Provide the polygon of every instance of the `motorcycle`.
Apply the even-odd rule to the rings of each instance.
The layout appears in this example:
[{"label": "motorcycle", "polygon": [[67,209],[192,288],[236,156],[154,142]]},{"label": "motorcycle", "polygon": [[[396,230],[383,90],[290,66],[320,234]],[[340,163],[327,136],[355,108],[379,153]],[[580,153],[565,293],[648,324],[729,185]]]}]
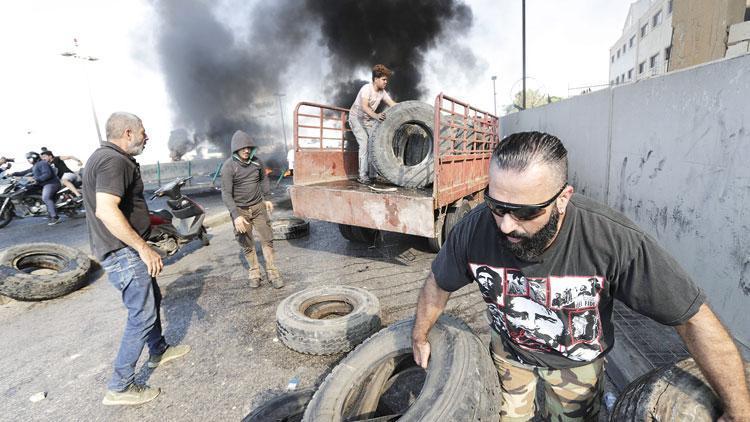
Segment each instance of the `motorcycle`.
[{"label": "motorcycle", "polygon": [[205,210],[201,205],[181,193],[181,189],[192,177],[178,178],[155,191],[150,200],[166,196],[169,209],[160,209],[149,212],[150,222],[150,233],[146,242],[163,256],[170,256],[175,254],[181,247],[195,239],[201,240],[203,246],[209,246],[209,241],[206,229],[203,223],[205,216]]},{"label": "motorcycle", "polygon": [[[15,217],[22,218],[36,216],[48,216],[47,208],[42,198],[41,187],[25,178],[7,177],[0,179],[0,228],[5,227]],[[65,187],[56,192],[55,205],[57,212],[73,217],[77,216],[79,211],[83,211],[83,202],[72,193],[69,188]]]}]

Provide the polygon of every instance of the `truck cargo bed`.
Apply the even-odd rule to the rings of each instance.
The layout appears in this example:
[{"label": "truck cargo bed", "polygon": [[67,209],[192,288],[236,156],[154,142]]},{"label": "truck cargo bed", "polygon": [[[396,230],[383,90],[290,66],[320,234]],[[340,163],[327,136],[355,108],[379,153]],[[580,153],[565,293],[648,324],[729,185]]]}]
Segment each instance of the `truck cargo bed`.
[{"label": "truck cargo bed", "polygon": [[433,187],[425,189],[414,189],[377,184],[375,188],[397,188],[392,192],[378,192],[353,180],[338,180],[304,185],[294,185],[289,188],[295,216],[357,226],[429,237],[433,237],[435,232],[433,219],[424,217],[434,213]]}]

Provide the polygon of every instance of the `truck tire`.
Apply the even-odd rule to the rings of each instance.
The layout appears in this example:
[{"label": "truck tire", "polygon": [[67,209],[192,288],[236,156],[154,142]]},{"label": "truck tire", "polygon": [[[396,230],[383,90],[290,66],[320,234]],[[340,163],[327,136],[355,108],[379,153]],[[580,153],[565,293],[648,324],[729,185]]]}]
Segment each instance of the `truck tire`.
[{"label": "truck tire", "polygon": [[[611,421],[629,421],[633,420],[644,421],[715,421],[722,413],[721,402],[710,387],[693,359],[689,358],[651,371],[630,383],[619,397],[610,416]],[[750,379],[750,365],[745,362],[745,373],[746,379]]]},{"label": "truck tire", "polygon": [[0,258],[0,294],[22,301],[37,301],[55,298],[69,293],[81,287],[90,268],[91,263],[89,257],[79,250],[62,245],[47,243],[34,243],[9,247]]},{"label": "truck tire", "polygon": [[283,218],[272,220],[273,238],[275,240],[283,240],[294,239],[306,236],[309,231],[309,223],[303,219],[292,217],[288,218]]},{"label": "truck tire", "polygon": [[371,245],[375,242],[378,234],[378,230],[362,227],[343,224],[338,224],[339,230],[343,237],[348,240],[354,242],[363,243]]},{"label": "truck tire", "polygon": [[387,110],[385,120],[379,123],[371,134],[368,143],[368,155],[375,168],[380,175],[395,185],[411,188],[420,188],[432,183],[434,168],[433,146],[434,106],[418,101],[406,101],[397,104]]},{"label": "truck tire", "polygon": [[278,421],[285,422],[297,422],[301,421],[304,411],[314,392],[314,389],[305,389],[300,391],[286,392],[272,399],[255,409],[242,420],[242,422],[274,422]]},{"label": "truck tire", "polygon": [[459,221],[471,211],[471,207],[468,201],[461,199],[455,203],[447,210],[443,225],[440,231],[435,238],[428,238],[429,248],[431,251],[437,253],[447,239],[450,232]]},{"label": "truck tire", "polygon": [[380,328],[380,305],[376,296],[364,289],[348,286],[321,286],[297,292],[287,297],[278,305],[276,313],[278,338],[288,347],[302,353],[317,355],[333,354],[349,351]]},{"label": "truck tire", "polygon": [[396,420],[388,417],[392,415],[402,422],[427,421],[498,421],[500,417],[500,388],[498,375],[486,346],[462,321],[443,314],[428,335],[432,351],[427,371],[423,370],[414,363],[411,342],[413,319],[399,321],[369,338],[340,362],[324,380],[308,405],[303,420],[310,422],[338,422],[350,420]]}]

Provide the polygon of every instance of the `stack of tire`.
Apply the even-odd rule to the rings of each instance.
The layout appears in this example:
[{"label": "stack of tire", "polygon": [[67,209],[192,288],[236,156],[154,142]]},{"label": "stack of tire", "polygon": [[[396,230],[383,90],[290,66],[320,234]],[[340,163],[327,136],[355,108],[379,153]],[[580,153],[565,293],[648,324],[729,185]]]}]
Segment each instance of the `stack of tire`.
[{"label": "stack of tire", "polygon": [[309,389],[283,394],[259,407],[245,418],[246,422],[274,420],[327,422],[352,420],[447,421],[499,421],[499,379],[493,363],[483,343],[462,321],[446,315],[441,316],[429,334],[432,351],[428,369],[424,370],[414,363],[411,346],[412,319],[402,320],[380,331],[379,301],[367,290],[345,286],[335,286],[308,289],[291,295],[281,302],[277,309],[277,333],[282,342],[294,350],[310,354],[340,353],[353,349],[331,372],[316,390]]}]

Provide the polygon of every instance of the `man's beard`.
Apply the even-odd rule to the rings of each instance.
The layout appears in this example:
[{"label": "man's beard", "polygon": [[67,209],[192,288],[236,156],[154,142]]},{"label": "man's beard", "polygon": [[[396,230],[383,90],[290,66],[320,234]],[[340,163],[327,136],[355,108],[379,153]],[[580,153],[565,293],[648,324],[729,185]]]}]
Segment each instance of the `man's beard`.
[{"label": "man's beard", "polygon": [[[515,231],[508,234],[500,233],[500,243],[510,251],[513,255],[522,260],[527,261],[532,261],[543,253],[546,247],[556,234],[560,214],[556,207],[553,207],[547,224],[541,228],[538,232],[531,236],[522,234]],[[508,236],[521,239],[518,243],[513,243],[508,240]]]},{"label": "man's beard", "polygon": [[128,151],[127,151],[131,156],[135,156],[141,154],[145,148],[145,142],[141,142],[139,146],[137,139],[134,139],[133,142],[129,143],[128,146]]}]

